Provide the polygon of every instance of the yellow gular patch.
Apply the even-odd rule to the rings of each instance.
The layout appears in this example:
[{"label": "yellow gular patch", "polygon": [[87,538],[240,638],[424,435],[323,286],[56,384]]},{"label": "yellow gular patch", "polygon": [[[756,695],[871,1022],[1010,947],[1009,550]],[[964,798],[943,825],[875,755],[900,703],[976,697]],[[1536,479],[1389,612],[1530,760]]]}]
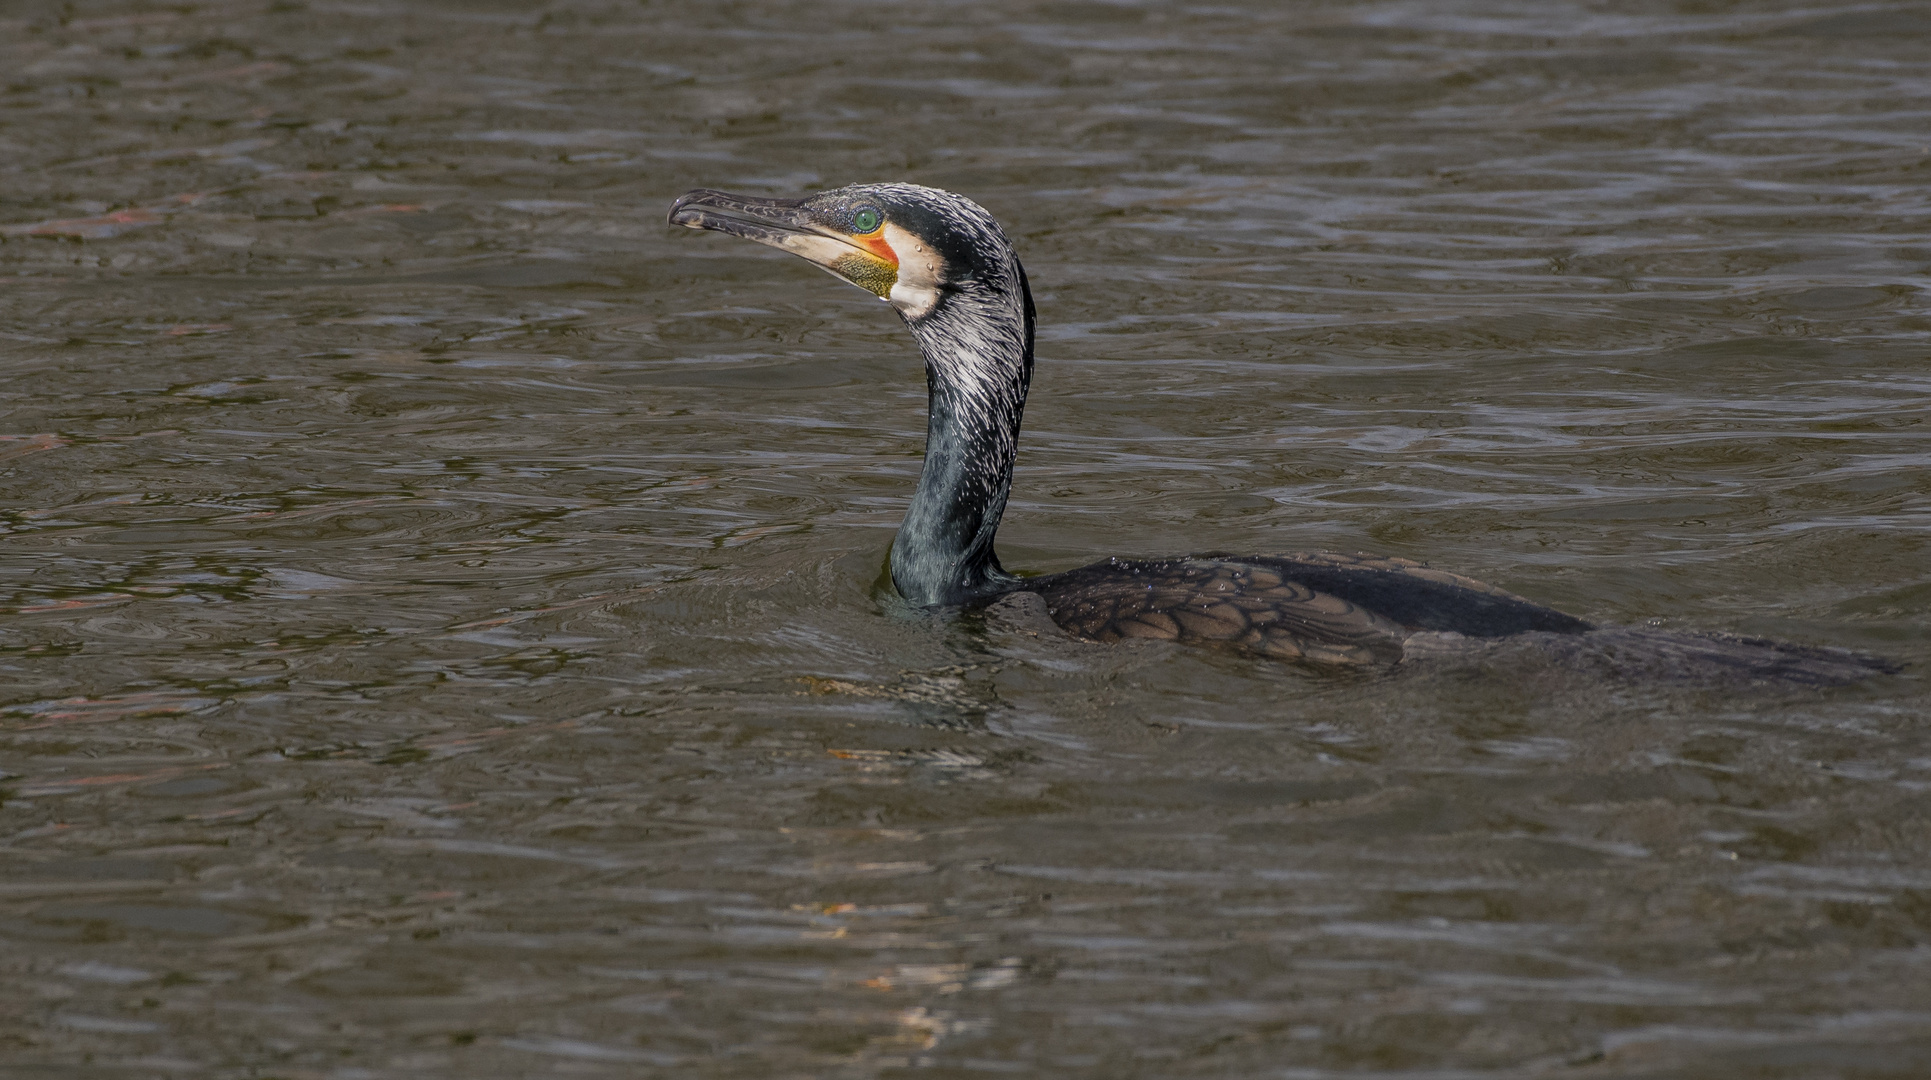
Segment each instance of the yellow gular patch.
[{"label": "yellow gular patch", "polygon": [[832,272],[884,299],[890,298],[897,280],[897,267],[895,262],[867,253],[851,251],[840,256],[827,266]]}]

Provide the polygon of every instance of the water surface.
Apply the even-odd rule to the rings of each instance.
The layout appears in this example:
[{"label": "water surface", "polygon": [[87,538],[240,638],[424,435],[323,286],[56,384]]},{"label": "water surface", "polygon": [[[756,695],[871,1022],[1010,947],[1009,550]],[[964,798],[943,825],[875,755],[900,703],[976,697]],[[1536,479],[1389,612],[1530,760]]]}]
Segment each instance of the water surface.
[{"label": "water surface", "polygon": [[[0,13],[0,608],[0,1052],[7,1075],[262,1078],[1019,1075],[1086,1077],[1919,1077],[1931,1061],[1931,737],[1923,672],[1931,661],[1931,18],[1921,4],[1136,3],[209,3]],[[1041,356],[1001,552],[1008,567],[1056,571],[1105,555],[1337,548],[1420,558],[1600,622],[1735,632],[1873,651],[1916,667],[1842,690],[1652,685],[1527,659],[1347,678],[1207,650],[1083,646],[995,619],[910,616],[881,589],[881,568],[922,451],[924,390],[909,337],[877,301],[767,248],[664,226],[669,200],[696,185],[772,195],[888,178],[964,191],[1005,221],[1037,289]]]}]

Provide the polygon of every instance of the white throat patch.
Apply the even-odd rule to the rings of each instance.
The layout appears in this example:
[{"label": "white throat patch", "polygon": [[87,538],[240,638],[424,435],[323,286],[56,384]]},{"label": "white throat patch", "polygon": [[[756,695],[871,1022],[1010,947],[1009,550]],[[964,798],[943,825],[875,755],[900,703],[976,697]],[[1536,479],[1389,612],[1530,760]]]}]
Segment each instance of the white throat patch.
[{"label": "white throat patch", "polygon": [[889,301],[906,319],[919,319],[930,313],[939,301],[939,287],[942,283],[940,259],[921,240],[903,229],[888,223],[884,228],[884,238],[898,257],[899,262],[896,281],[890,292]]}]

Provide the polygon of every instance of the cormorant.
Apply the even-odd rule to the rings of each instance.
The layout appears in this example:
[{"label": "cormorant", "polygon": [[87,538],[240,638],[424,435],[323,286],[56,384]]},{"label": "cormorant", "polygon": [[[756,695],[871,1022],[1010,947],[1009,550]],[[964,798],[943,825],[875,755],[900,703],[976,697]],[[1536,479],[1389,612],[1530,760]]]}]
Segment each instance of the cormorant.
[{"label": "cormorant", "polygon": [[[901,183],[850,185],[800,199],[753,198],[700,188],[675,200],[669,223],[724,232],[791,252],[890,303],[911,330],[924,356],[929,396],[928,434],[922,474],[890,554],[891,581],[904,600],[923,607],[974,606],[1014,593],[1037,593],[1054,623],[1074,636],[1102,643],[1139,637],[1230,645],[1273,656],[1341,666],[1400,661],[1406,642],[1425,633],[1431,652],[1447,641],[1526,634],[1573,636],[1595,630],[1590,623],[1472,579],[1399,558],[1306,552],[1245,556],[1218,554],[1139,560],[1115,558],[1057,574],[1023,578],[1005,571],[994,552],[994,536],[1009,494],[1020,426],[1033,368],[1035,311],[1024,269],[997,221],[977,203],[951,192]],[[1781,646],[1792,654],[1769,666],[1780,670],[1798,658],[1851,657],[1834,651]],[[1745,645],[1745,640],[1704,637],[1698,652],[1721,640]]]}]

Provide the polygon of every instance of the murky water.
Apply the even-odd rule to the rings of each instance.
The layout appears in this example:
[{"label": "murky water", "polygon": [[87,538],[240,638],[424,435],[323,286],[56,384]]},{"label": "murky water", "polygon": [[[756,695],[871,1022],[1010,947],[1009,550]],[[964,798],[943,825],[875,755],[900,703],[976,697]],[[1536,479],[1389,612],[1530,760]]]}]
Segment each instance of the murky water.
[{"label": "murky water", "polygon": [[[1931,1065],[1931,310],[1931,13],[1921,4],[1323,4],[74,3],[67,16],[0,8],[0,362],[4,362],[0,1071],[9,1076],[308,1078],[981,1075],[1112,1077],[1921,1077]],[[888,178],[967,192],[1008,223],[1040,301],[1040,366],[1001,552],[1008,566],[1051,571],[1110,554],[1327,548],[1419,557],[1595,620],[1750,633],[1870,650],[1916,665],[1903,675],[1834,691],[1649,686],[1521,658],[1403,675],[1336,677],[1212,651],[1086,647],[992,620],[909,617],[880,593],[883,560],[921,453],[923,385],[909,338],[880,304],[777,252],[663,225],[668,200],[694,185],[771,194]]]}]

